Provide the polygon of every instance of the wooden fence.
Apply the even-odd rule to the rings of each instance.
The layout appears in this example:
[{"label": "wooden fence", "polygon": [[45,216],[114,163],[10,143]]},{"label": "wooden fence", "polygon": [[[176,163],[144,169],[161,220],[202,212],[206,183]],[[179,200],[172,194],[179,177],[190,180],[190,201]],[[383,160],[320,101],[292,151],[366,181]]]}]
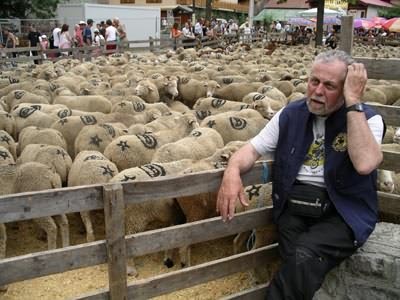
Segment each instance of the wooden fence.
[{"label": "wooden fence", "polygon": [[[127,50],[134,51],[147,51],[156,52],[167,49],[172,49],[174,45],[173,39],[157,39],[150,37],[146,40],[135,40],[127,42],[127,48],[115,43],[108,43],[111,45],[116,45],[116,50],[108,50],[103,46],[86,46],[77,48],[57,49],[50,49],[42,50],[39,46],[35,47],[0,48],[0,63],[27,62],[37,60],[41,61],[46,60],[57,61],[61,59],[72,58],[83,61],[97,56],[123,52]],[[209,47],[214,48],[236,42],[242,41],[246,43],[253,43],[259,41],[265,41],[276,38],[272,34],[269,38],[266,34],[261,34],[246,36],[243,34],[230,34],[224,35],[217,38],[207,38],[191,40],[187,39],[178,39],[177,43],[177,47],[194,48],[198,48]],[[11,57],[14,52],[18,57]],[[30,53],[36,53],[33,57]]]}]

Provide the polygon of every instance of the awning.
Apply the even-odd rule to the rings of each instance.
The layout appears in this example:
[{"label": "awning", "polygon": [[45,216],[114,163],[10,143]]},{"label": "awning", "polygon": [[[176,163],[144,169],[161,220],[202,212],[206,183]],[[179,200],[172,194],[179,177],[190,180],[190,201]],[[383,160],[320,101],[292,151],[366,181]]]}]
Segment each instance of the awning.
[{"label": "awning", "polygon": [[[313,8],[308,10],[299,12],[299,16],[304,18],[308,18],[317,17],[317,12],[318,12],[317,8]],[[335,10],[325,9],[324,10],[324,16],[340,16],[341,14],[341,12]]]},{"label": "awning", "polygon": [[360,2],[364,3],[364,4],[376,6],[383,7],[393,7],[393,5],[389,3],[379,0],[360,0]]},{"label": "awning", "polygon": [[171,10],[175,11],[179,10],[185,13],[193,13],[193,11],[189,6],[183,5],[167,5],[165,6],[160,6],[160,10],[162,11],[166,11]]},{"label": "awning", "polygon": [[289,18],[297,16],[297,15],[300,10],[284,9],[263,9],[258,15],[253,18],[253,21],[262,21],[271,19],[272,20],[277,20],[284,21],[289,19]]},{"label": "awning", "polygon": [[189,7],[185,5],[178,5],[172,10],[175,12],[180,11],[184,13],[193,13],[193,10]]}]

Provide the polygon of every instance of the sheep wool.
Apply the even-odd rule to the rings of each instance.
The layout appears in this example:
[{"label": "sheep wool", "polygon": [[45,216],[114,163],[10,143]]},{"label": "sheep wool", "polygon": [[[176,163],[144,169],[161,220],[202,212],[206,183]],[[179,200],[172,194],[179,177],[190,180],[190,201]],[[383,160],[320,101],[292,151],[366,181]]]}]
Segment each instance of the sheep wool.
[{"label": "sheep wool", "polygon": [[58,146],[66,150],[67,150],[67,144],[65,139],[62,134],[58,130],[51,128],[43,128],[32,126],[28,126],[21,131],[19,135],[17,151],[18,154],[22,153],[25,147],[30,144],[42,144]]},{"label": "sheep wool", "polygon": [[255,136],[266,124],[269,120],[264,119],[260,113],[252,109],[245,109],[238,112],[232,112],[222,113],[214,116],[210,116],[206,118],[201,122],[200,126],[212,128],[218,131],[221,135],[223,139],[225,144],[232,141],[246,141]]},{"label": "sheep wool", "polygon": [[75,140],[75,155],[82,151],[87,150],[91,150],[95,151],[104,152],[105,147],[114,139],[118,137],[123,134],[123,131],[117,127],[115,127],[111,124],[106,123],[102,124],[90,125],[83,127],[77,136]]},{"label": "sheep wool", "polygon": [[17,148],[16,144],[14,140],[10,134],[4,130],[0,130],[0,146],[5,148],[8,152],[9,151],[15,161],[17,157],[16,147]]},{"label": "sheep wool", "polygon": [[60,177],[62,183],[66,186],[68,174],[70,170],[72,164],[72,160],[68,154],[65,149],[59,146],[40,144],[30,144],[25,147],[17,161],[18,164],[23,164],[29,162],[36,162],[41,163],[49,167],[57,173]]},{"label": "sheep wool", "polygon": [[218,148],[222,148],[224,146],[224,142],[220,134],[214,129],[204,127],[193,130],[188,137],[183,138],[175,142],[164,145],[159,148],[154,155],[152,162],[167,162],[176,161],[182,159],[188,159],[199,160],[212,155]]}]

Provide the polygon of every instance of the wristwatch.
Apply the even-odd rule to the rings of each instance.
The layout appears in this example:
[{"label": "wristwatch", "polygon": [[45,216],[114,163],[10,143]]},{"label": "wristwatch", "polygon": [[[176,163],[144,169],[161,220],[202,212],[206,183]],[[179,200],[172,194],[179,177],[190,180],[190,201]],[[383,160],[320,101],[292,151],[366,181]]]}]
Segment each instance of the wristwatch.
[{"label": "wristwatch", "polygon": [[360,112],[364,112],[364,109],[361,103],[357,103],[355,104],[354,104],[346,108],[346,112],[355,111]]}]

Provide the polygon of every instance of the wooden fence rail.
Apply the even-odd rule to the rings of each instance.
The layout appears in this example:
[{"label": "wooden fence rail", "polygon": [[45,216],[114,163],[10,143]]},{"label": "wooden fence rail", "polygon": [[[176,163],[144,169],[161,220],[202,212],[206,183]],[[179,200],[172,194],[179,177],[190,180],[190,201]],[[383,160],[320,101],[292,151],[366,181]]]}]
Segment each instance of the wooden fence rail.
[{"label": "wooden fence rail", "polygon": [[[47,60],[56,61],[67,58],[73,58],[82,60],[89,59],[92,57],[130,50],[134,51],[139,50],[159,51],[163,49],[169,49],[173,48],[173,39],[161,39],[149,37],[149,39],[143,40],[133,40],[127,42],[128,47],[125,48],[116,43],[107,43],[110,45],[117,45],[117,50],[106,50],[104,46],[88,46],[60,49],[43,49],[38,46],[34,47],[0,48],[0,55],[2,52],[4,56],[0,56],[0,63],[15,62],[24,62],[38,60]],[[204,38],[201,40],[197,40],[192,41],[183,39],[178,39],[178,47],[182,46],[196,48],[210,47],[214,48],[224,44],[241,41],[250,42],[264,41],[268,39],[268,35],[253,35],[248,37],[243,34],[230,34],[215,38]],[[34,56],[28,56],[31,51],[39,53]],[[22,56],[12,57],[10,54],[15,53]],[[67,52],[69,55],[62,55]]]}]

